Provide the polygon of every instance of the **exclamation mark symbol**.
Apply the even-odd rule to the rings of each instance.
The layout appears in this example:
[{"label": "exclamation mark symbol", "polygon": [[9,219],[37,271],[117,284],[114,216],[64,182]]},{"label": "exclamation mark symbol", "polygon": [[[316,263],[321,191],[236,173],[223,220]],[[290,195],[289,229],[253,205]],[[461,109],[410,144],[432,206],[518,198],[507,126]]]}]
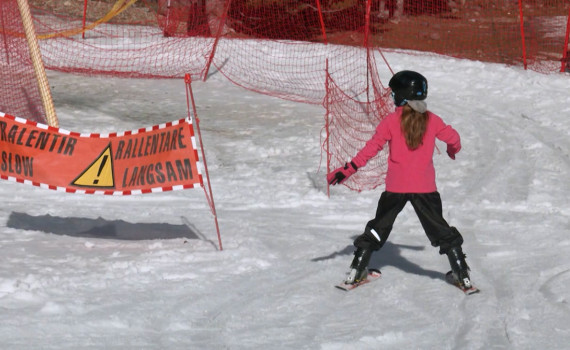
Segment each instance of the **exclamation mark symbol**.
[{"label": "exclamation mark symbol", "polygon": [[[99,167],[97,174],[97,178],[100,176],[103,169],[107,161],[108,157],[108,155],[104,155],[102,159],[101,164]],[[98,184],[99,180],[98,179],[94,179],[93,183],[94,185]]]}]

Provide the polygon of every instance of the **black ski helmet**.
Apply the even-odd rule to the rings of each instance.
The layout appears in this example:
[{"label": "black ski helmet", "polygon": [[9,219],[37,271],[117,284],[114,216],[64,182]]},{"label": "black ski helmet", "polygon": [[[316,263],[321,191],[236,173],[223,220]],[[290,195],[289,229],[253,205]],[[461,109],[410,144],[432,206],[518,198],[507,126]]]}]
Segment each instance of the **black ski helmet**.
[{"label": "black ski helmet", "polygon": [[409,100],[425,100],[428,92],[428,86],[427,79],[422,75],[414,71],[405,70],[397,73],[390,79],[389,86],[392,90],[392,94],[396,106],[402,106]]}]

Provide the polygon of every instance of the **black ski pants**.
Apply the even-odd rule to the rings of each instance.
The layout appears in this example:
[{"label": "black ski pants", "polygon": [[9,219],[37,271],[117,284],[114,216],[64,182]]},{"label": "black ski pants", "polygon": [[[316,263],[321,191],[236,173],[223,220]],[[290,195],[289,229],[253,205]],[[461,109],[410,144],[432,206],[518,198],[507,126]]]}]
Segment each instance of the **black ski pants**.
[{"label": "black ski pants", "polygon": [[366,226],[365,232],[354,240],[354,245],[358,248],[369,248],[373,250],[378,250],[384,245],[389,236],[397,216],[403,209],[407,202],[411,203],[432,246],[440,248],[439,254],[446,254],[448,250],[454,247],[459,247],[463,244],[463,239],[461,235],[455,227],[450,227],[443,217],[442,212],[442,204],[440,195],[437,191],[430,193],[396,193],[387,191],[382,193],[378,205],[375,218],[369,221]]}]

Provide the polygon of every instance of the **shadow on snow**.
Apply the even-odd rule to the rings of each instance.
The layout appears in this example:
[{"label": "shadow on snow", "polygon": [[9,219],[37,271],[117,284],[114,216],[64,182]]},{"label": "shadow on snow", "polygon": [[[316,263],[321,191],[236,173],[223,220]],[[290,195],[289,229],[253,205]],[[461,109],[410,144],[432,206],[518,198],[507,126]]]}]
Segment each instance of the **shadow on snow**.
[{"label": "shadow on snow", "polygon": [[196,228],[191,225],[187,224],[174,225],[166,223],[131,223],[121,220],[116,220],[110,221],[99,217],[96,219],[73,217],[58,217],[49,215],[34,216],[24,213],[12,212],[7,223],[7,227],[16,229],[41,231],[61,235],[76,237],[96,238],[126,240],[138,240],[171,239],[181,238],[190,239],[200,239],[200,234]]},{"label": "shadow on snow", "polygon": [[[387,266],[392,266],[405,272],[422,276],[426,276],[433,279],[445,280],[445,274],[439,271],[427,270],[403,257],[401,253],[403,249],[415,250],[416,251],[424,250],[426,246],[415,246],[398,244],[394,244],[390,242],[386,242],[384,246],[379,251],[375,251],[372,255],[369,265],[370,268],[382,269]],[[329,255],[310,259],[315,262],[336,258],[338,256],[347,256],[347,269],[352,260],[352,256],[355,250],[354,246],[351,245],[339,251],[334,252]],[[433,255],[438,255],[436,249]]]}]

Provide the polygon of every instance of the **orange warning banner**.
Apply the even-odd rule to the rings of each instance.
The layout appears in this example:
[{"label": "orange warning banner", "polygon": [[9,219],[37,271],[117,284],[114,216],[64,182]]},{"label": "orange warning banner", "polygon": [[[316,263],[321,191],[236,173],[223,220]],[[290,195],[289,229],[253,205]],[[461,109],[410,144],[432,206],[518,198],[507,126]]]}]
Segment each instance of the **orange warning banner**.
[{"label": "orange warning banner", "polygon": [[203,182],[198,163],[198,156],[192,123],[189,119],[182,119],[178,121],[126,132],[107,134],[83,134],[52,127],[4,114],[0,112],[0,178],[66,192],[117,195],[157,192],[203,186]]}]

